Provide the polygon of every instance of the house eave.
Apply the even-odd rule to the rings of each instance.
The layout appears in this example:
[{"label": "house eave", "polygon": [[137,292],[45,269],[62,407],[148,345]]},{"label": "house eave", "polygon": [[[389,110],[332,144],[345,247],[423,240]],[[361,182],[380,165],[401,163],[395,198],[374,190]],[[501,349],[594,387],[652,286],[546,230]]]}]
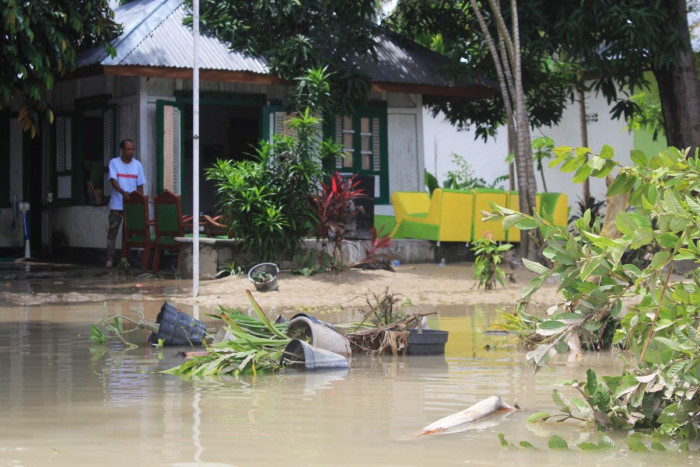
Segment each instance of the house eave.
[{"label": "house eave", "polygon": [[372,89],[376,91],[420,94],[426,96],[467,98],[472,99],[492,98],[496,91],[486,86],[477,85],[465,87],[458,87],[434,85],[403,83],[379,82],[372,82]]},{"label": "house eave", "polygon": [[[193,70],[189,68],[178,68],[130,65],[117,65],[113,66],[104,66],[103,71],[104,75],[147,77],[156,78],[185,79],[192,79]],[[260,74],[247,71],[238,71],[207,69],[200,69],[200,80],[205,81],[228,82],[269,85],[282,85],[287,84],[285,80],[279,78],[268,74]]]}]

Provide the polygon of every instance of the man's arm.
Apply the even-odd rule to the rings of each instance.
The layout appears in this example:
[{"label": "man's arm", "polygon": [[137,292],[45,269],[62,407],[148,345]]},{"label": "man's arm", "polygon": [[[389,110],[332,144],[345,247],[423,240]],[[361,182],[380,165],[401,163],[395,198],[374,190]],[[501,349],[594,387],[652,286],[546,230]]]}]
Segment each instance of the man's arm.
[{"label": "man's arm", "polygon": [[129,194],[129,193],[122,189],[116,179],[110,179],[111,182],[113,187],[117,192],[121,194],[124,199],[128,198]]},{"label": "man's arm", "polygon": [[137,191],[141,193],[142,195],[144,192],[144,185],[142,184],[137,186]]}]

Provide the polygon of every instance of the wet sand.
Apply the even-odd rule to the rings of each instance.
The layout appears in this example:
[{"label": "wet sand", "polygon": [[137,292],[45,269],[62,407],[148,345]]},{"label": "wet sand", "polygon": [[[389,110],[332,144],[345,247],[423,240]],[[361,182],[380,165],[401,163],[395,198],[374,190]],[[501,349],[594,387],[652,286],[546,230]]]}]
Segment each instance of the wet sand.
[{"label": "wet sand", "polygon": [[[219,279],[200,281],[200,292],[197,298],[193,298],[191,280],[165,275],[141,274],[134,271],[124,275],[115,270],[94,269],[81,271],[80,277],[73,277],[58,271],[47,277],[43,276],[36,280],[13,280],[0,283],[0,302],[24,305],[39,305],[55,303],[75,303],[109,301],[114,300],[167,301],[187,308],[196,305],[206,310],[215,310],[220,305],[247,310],[251,307],[245,291],[249,288],[265,311],[278,312],[300,310],[348,311],[367,308],[367,300],[386,291],[418,306],[430,309],[444,305],[493,304],[515,304],[523,288],[535,275],[523,268],[513,271],[505,270],[513,278],[491,290],[478,289],[473,276],[473,263],[463,262],[440,266],[436,264],[410,264],[397,266],[394,271],[349,269],[339,272],[316,274],[310,277],[294,275],[289,271],[281,271],[278,281],[278,290],[259,293],[245,275],[223,277]],[[532,303],[537,306],[550,306],[558,302],[557,282],[553,280],[543,286],[533,298]]]},{"label": "wet sand", "polygon": [[[306,277],[283,271],[280,275],[278,291],[255,292],[254,286],[244,274],[201,283],[199,296],[196,300],[190,297],[180,298],[184,303],[210,307],[221,305],[247,309],[250,305],[244,290],[251,289],[262,308],[272,311],[299,308],[362,308],[367,306],[367,299],[376,294],[383,294],[385,290],[422,307],[463,304],[514,304],[520,296],[521,290],[534,275],[523,268],[513,272],[514,282],[507,280],[504,287],[498,286],[493,290],[478,289],[473,278],[473,264],[465,262],[442,266],[435,264],[414,264],[398,266],[395,271],[350,269],[337,273],[327,273]],[[533,299],[534,305],[549,306],[557,302],[557,283],[553,281],[542,288]]]}]

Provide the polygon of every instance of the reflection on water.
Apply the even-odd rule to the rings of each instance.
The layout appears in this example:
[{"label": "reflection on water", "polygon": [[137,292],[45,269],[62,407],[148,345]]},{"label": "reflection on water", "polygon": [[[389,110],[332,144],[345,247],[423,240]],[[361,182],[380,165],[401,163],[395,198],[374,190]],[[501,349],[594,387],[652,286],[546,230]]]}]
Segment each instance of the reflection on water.
[{"label": "reflection on water", "polygon": [[[148,316],[155,316],[149,301],[110,302],[106,307],[100,303],[64,306],[0,308],[0,395],[3,435],[0,439],[0,463],[7,465],[179,465],[414,465],[499,464],[508,463],[548,465],[626,462],[634,464],[695,463],[690,454],[583,453],[575,449],[565,453],[546,450],[546,439],[555,431],[573,444],[596,436],[574,424],[527,426],[525,420],[531,411],[554,410],[550,386],[559,380],[584,377],[589,365],[606,373],[618,370],[618,360],[605,353],[586,356],[579,365],[554,364],[535,374],[523,362],[523,356],[505,338],[484,333],[498,316],[494,309],[459,307],[439,309],[439,315],[430,320],[429,326],[451,331],[445,356],[353,357],[350,369],[339,372],[299,373],[295,372],[234,379],[187,381],[157,372],[180,362],[174,349],[141,348],[126,352],[117,347],[90,346],[88,325],[103,315],[138,309]],[[414,435],[424,426],[493,394],[501,395],[508,404],[516,401],[524,408],[496,424],[485,424],[482,430],[418,438]],[[513,444],[526,439],[542,449],[534,451],[501,448],[496,434],[503,433]]]}]

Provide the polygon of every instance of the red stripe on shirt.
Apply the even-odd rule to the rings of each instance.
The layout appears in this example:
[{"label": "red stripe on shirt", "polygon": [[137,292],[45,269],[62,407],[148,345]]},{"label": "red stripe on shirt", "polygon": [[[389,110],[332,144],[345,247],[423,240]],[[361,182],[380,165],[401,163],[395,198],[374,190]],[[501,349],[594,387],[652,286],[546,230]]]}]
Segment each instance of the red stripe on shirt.
[{"label": "red stripe on shirt", "polygon": [[119,173],[118,172],[117,177],[130,178],[137,179],[137,175],[129,174],[125,174]]}]

